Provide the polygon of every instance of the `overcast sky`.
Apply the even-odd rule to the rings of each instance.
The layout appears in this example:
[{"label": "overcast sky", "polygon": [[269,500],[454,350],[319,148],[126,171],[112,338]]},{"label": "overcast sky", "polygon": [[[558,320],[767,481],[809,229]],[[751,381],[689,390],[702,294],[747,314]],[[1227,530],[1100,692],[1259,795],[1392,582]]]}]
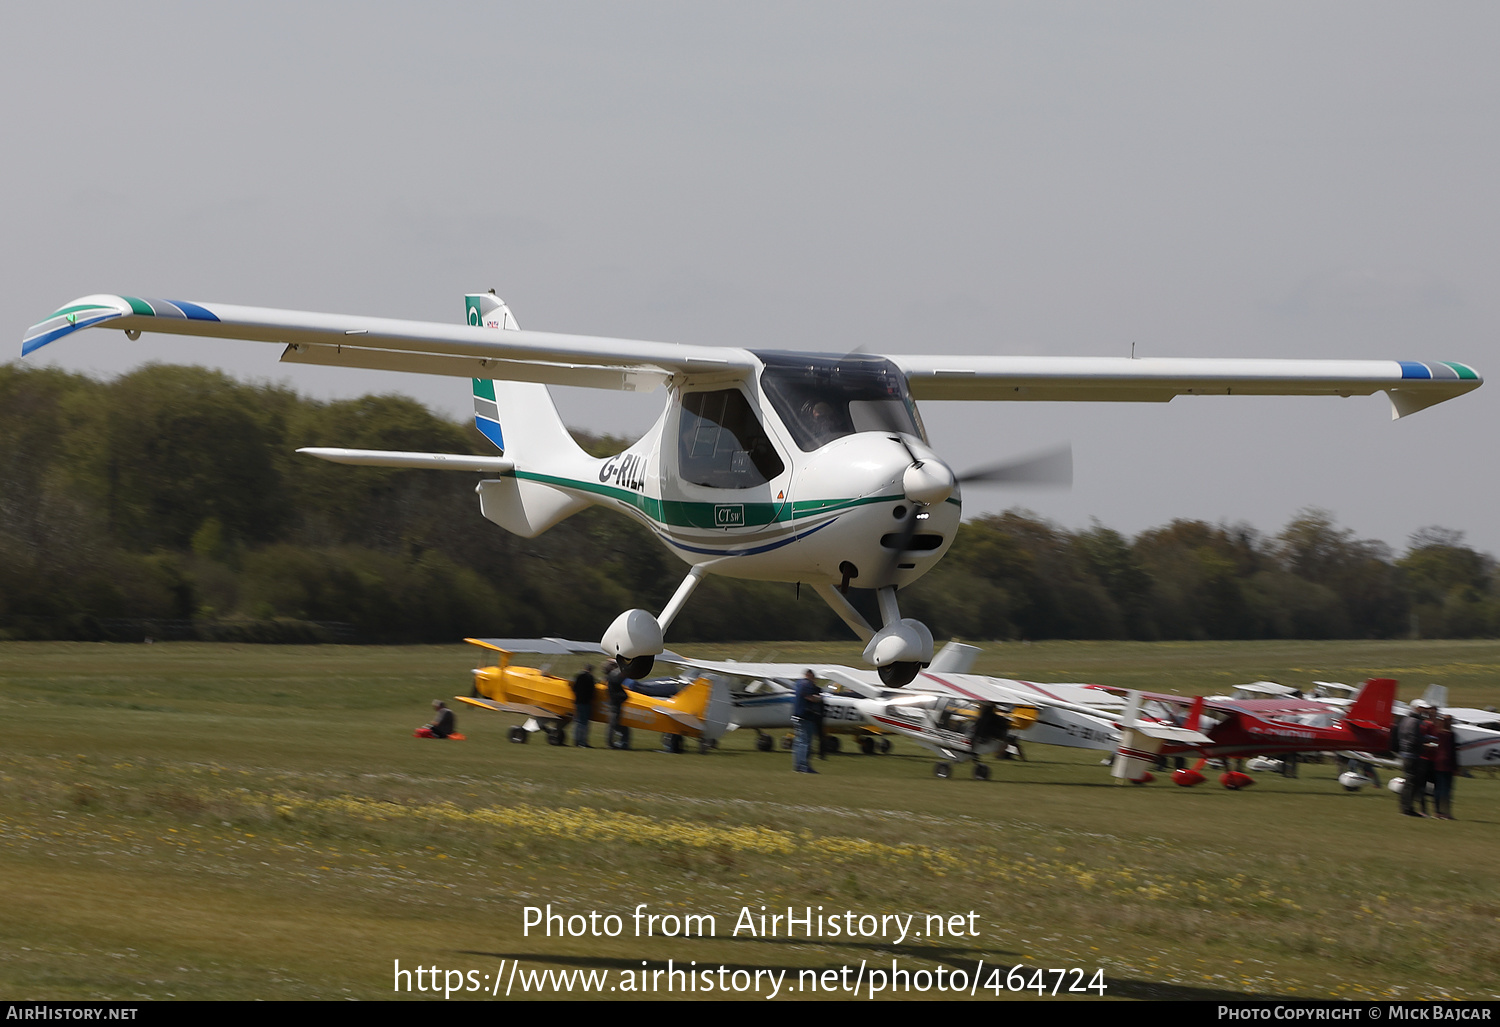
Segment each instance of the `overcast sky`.
[{"label": "overcast sky", "polygon": [[[457,322],[464,292],[496,287],[526,328],[678,342],[835,351],[1119,355],[1390,358],[1463,361],[1500,376],[1500,6],[1492,3],[758,3],[200,4],[7,5],[0,15],[6,186],[0,205],[0,307],[17,355],[23,329],[71,298],[99,291]],[[1026,489],[966,493],[966,516],[1020,504],[1073,529],[1097,520],[1130,534],[1180,517],[1247,522],[1272,534],[1303,507],[1324,507],[1355,532],[1403,548],[1411,531],[1432,523],[1463,530],[1477,547],[1500,554],[1494,443],[1499,382],[1396,423],[1384,398],[1181,398],[1169,404],[924,403],[932,443],[958,469],[1072,440],[1078,482],[1071,493]],[[402,391],[457,419],[470,411],[463,380],[279,366],[277,347],[85,331],[29,359],[106,375],[152,360],[203,363],[326,397]],[[645,429],[660,399],[569,390],[558,397],[569,423],[618,433]]]}]

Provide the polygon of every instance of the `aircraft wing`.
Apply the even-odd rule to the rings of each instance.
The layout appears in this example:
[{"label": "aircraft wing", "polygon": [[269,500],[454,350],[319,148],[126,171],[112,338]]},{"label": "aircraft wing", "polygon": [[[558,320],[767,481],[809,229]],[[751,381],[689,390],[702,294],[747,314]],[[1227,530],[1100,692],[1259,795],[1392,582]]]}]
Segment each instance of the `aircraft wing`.
[{"label": "aircraft wing", "polygon": [[478,697],[454,696],[458,700],[475,706],[494,711],[521,715],[544,720],[556,720],[565,715],[556,711],[533,705],[508,703]]},{"label": "aircraft wing", "polygon": [[[570,640],[554,637],[538,638],[467,638],[463,641],[489,650],[511,654],[544,655],[575,655],[604,656],[606,652],[600,643]],[[671,663],[688,663],[685,658],[670,650],[664,650],[658,658]]]},{"label": "aircraft wing", "polygon": [[1367,395],[1387,391],[1397,418],[1476,389],[1483,380],[1473,368],[1461,363],[1376,360],[1247,359],[901,355],[887,357],[906,374],[914,398],[941,400],[1028,400],[1166,402],[1180,395]]},{"label": "aircraft wing", "polygon": [[728,381],[750,375],[758,364],[746,350],[515,330],[498,332],[477,325],[437,323],[98,294],[74,300],[29,329],[23,339],[23,356],[83,328],[114,327],[133,334],[146,331],[214,338],[268,342],[287,346],[280,359],[289,362],[640,391],[650,391],[675,375],[722,376]]}]

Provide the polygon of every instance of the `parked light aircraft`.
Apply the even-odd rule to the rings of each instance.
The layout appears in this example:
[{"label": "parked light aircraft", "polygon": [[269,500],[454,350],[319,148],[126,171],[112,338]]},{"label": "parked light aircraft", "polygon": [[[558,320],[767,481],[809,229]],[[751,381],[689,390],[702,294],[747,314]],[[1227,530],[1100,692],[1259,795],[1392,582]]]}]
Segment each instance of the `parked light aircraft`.
[{"label": "parked light aircraft", "polygon": [[[975,760],[975,776],[985,780],[990,774],[978,757],[998,751],[1006,737],[1044,744],[1113,751],[1121,737],[1106,709],[1119,707],[1120,701],[1107,692],[1074,685],[1039,685],[950,670],[971,667],[976,648],[949,642],[930,668],[900,692],[883,685],[877,672],[830,664],[796,664],[674,659],[695,675],[752,682],[772,682],[788,690],[806,668],[835,689],[825,692],[824,733],[855,733],[866,753],[875,751],[877,734],[901,735],[936,753],[943,760],[934,767],[938,776],[949,777],[952,763]],[[746,710],[740,708],[740,694],[736,692],[735,724],[763,731],[790,726],[790,702],[765,703],[752,696]],[[1097,706],[1062,697],[1058,692],[1068,692]],[[1002,716],[1010,723],[998,726],[994,717]]]},{"label": "parked light aircraft", "polygon": [[[564,745],[564,727],[574,719],[576,709],[571,681],[534,668],[513,665],[511,658],[517,652],[562,654],[598,652],[592,645],[556,640],[471,639],[465,640],[493,655],[494,662],[473,670],[473,695],[455,697],[461,701],[488,710],[527,716],[526,724],[512,728],[508,736],[512,742],[525,743],[532,732],[543,731],[550,745]],[[703,745],[716,740],[729,728],[731,705],[726,685],[699,679],[669,698],[655,697],[628,690],[620,718],[627,745],[630,729],[663,733],[668,751],[681,752],[683,736],[698,737]],[[597,686],[590,719],[602,723],[608,720],[607,698],[603,686]]]},{"label": "parked light aircraft", "polygon": [[[1157,693],[1132,692],[1120,723],[1124,732],[1111,773],[1117,778],[1141,783],[1161,756],[1193,753],[1205,758],[1239,757],[1320,751],[1383,752],[1389,750],[1396,682],[1389,678],[1369,680],[1339,721],[1323,727],[1303,722],[1305,717],[1328,714],[1329,707],[1314,701],[1293,698],[1229,700],[1193,698]],[[1189,711],[1181,725],[1144,715],[1147,703]],[[1235,790],[1252,782],[1247,775],[1230,771],[1220,779],[1224,786]],[[1201,773],[1185,774],[1173,775],[1178,784],[1192,785],[1203,781]]]},{"label": "parked light aircraft", "polygon": [[[896,591],[918,579],[948,551],[960,521],[962,482],[1062,481],[1071,478],[1071,455],[1061,452],[959,475],[931,450],[916,400],[1168,401],[1179,395],[1366,395],[1385,390],[1397,418],[1465,393],[1483,383],[1473,368],[1461,363],[1382,360],[1299,360],[815,354],[671,344],[521,331],[507,306],[492,294],[467,296],[468,324],[454,325],[110,295],[91,295],[65,305],[25,333],[23,355],[84,328],[119,328],[134,340],[144,331],[281,343],[285,362],[471,377],[477,426],[500,450],[498,457],[317,448],[303,452],[341,463],[477,471],[494,475],[477,485],[482,515],[514,533],[531,538],[590,505],[602,505],[638,519],[690,567],[661,614],[627,610],[608,627],[601,642],[639,680],[664,648],[664,634],[705,574],[810,584],[866,644],[864,655],[888,685],[905,685],[934,657],[931,632],[919,621],[901,616]],[[548,383],[643,392],[665,386],[668,402],[655,426],[623,454],[600,460],[585,455],[567,432],[545,387]],[[875,628],[846,598],[849,586],[875,590],[882,624]]]}]

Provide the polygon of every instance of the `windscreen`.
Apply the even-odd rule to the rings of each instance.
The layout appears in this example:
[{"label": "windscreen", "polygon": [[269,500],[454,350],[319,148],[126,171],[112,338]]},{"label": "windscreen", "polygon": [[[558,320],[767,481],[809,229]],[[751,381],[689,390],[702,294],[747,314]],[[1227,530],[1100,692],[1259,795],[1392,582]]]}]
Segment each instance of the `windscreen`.
[{"label": "windscreen", "polygon": [[765,365],[761,378],[762,387],[774,408],[801,450],[811,452],[840,437],[875,430],[926,438],[904,376],[891,362],[879,357],[852,355],[843,357],[780,352],[756,352]]}]

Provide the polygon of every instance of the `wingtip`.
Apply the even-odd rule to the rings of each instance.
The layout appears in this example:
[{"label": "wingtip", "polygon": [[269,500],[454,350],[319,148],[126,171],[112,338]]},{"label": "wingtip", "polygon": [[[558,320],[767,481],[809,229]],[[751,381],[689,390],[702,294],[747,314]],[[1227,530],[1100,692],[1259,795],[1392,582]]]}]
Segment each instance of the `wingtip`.
[{"label": "wingtip", "polygon": [[106,294],[94,294],[76,299],[64,305],[28,329],[23,336],[21,354],[27,356],[44,346],[76,331],[131,314],[133,309],[123,297]]}]

